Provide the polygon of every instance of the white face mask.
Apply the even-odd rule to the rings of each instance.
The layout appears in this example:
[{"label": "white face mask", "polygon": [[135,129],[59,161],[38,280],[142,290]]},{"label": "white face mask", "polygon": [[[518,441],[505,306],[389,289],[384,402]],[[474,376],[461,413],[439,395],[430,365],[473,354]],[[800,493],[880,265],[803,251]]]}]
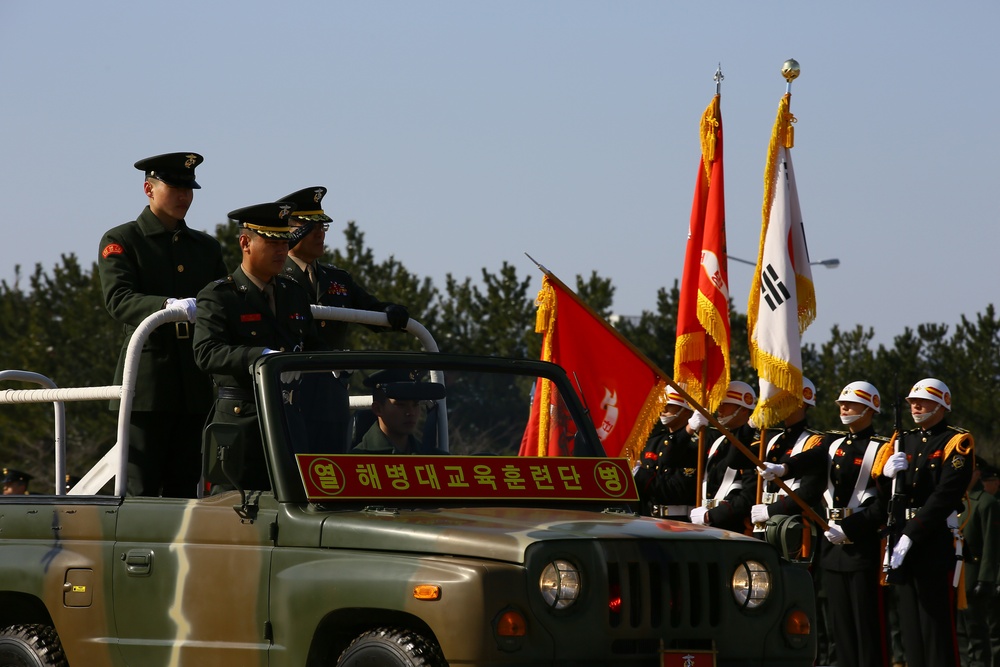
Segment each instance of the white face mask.
[{"label": "white face mask", "polygon": [[732,421],[735,416],[735,413],[729,415],[717,418],[718,422],[723,426],[728,428],[729,423]]},{"label": "white face mask", "polygon": [[667,414],[662,414],[662,412],[659,418],[659,419],[662,425],[666,426],[667,425],[672,421],[672,416]]},{"label": "white face mask", "polygon": [[843,425],[851,425],[864,416],[864,413],[860,414],[846,415],[841,415],[840,419]]},{"label": "white face mask", "polygon": [[941,406],[937,406],[933,411],[924,413],[916,414],[911,414],[911,416],[917,425],[924,423],[931,418],[937,413]]}]

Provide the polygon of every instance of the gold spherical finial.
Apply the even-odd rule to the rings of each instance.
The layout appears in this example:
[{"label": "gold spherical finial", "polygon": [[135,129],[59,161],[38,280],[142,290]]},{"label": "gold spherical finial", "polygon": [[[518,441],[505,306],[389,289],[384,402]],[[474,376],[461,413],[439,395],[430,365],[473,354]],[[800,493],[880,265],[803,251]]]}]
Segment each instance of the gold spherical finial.
[{"label": "gold spherical finial", "polygon": [[792,58],[783,63],[781,72],[786,81],[790,83],[790,82],[798,77],[800,73],[800,67],[798,62]]}]

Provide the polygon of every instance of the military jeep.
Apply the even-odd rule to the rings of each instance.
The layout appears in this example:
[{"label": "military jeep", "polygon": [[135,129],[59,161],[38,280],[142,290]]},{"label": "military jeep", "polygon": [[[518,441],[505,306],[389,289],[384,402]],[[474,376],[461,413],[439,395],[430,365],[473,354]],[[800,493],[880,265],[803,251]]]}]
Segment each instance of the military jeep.
[{"label": "military jeep", "polygon": [[[56,408],[56,475],[60,480],[65,466],[59,414],[64,402],[122,397],[118,443],[68,494],[59,483],[53,493],[0,499],[0,665],[77,666],[257,665],[264,666],[503,666],[811,665],[815,653],[813,588],[808,571],[780,559],[774,548],[751,537],[686,523],[638,517],[636,491],[626,460],[606,457],[584,405],[563,369],[545,362],[441,354],[418,322],[407,327],[424,341],[425,352],[346,352],[269,354],[251,366],[270,489],[245,488],[241,481],[253,462],[241,433],[210,427],[204,440],[204,492],[196,500],[125,495],[127,432],[134,368],[127,363],[123,386],[71,389],[24,371],[2,371],[0,380],[36,382],[44,388],[0,391],[0,403],[53,402]],[[377,453],[360,445],[377,426],[375,400],[394,400],[419,414],[407,424],[413,446],[408,453]],[[557,456],[518,456],[522,442],[532,430],[531,396],[541,377],[553,396],[547,425]],[[318,307],[317,316],[385,324],[385,315]],[[149,331],[175,317],[163,310],[138,329],[135,351]]]}]

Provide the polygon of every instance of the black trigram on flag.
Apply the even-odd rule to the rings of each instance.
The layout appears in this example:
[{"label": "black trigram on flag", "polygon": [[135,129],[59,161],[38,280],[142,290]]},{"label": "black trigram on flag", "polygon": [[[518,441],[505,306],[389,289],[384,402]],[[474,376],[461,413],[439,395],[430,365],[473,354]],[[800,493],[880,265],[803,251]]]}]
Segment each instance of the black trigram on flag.
[{"label": "black trigram on flag", "polygon": [[768,264],[762,272],[761,277],[762,281],[761,288],[761,292],[765,301],[772,312],[790,298],[790,294],[771,264]]}]

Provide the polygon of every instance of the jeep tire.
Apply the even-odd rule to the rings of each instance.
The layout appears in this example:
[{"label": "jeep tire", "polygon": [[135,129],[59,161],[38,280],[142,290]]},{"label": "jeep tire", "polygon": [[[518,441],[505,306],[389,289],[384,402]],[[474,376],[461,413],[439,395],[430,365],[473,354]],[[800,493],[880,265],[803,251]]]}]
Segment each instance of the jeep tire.
[{"label": "jeep tire", "polygon": [[405,630],[383,627],[363,633],[353,640],[337,661],[337,667],[446,667],[446,663],[437,645],[429,641],[419,634]]},{"label": "jeep tire", "polygon": [[50,626],[38,624],[16,625],[9,626],[0,631],[0,667],[67,667],[67,662],[55,629]]}]

